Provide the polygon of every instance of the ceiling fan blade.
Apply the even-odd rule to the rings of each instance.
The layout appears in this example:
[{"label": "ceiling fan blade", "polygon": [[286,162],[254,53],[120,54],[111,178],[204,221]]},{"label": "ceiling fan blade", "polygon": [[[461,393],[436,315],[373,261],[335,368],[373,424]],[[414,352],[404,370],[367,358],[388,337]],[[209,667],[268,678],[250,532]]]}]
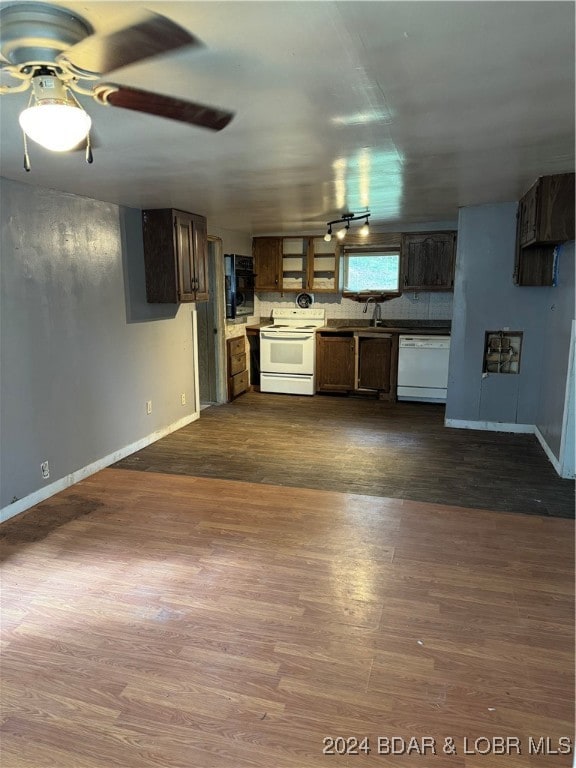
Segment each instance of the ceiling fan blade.
[{"label": "ceiling fan blade", "polygon": [[202,46],[201,42],[187,31],[163,16],[157,15],[150,15],[142,21],[130,27],[115,31],[109,34],[95,34],[89,36],[64,52],[58,57],[58,61],[64,61],[79,73],[104,74],[126,66],[182,47],[193,46]]},{"label": "ceiling fan blade", "polygon": [[182,100],[121,85],[107,84],[96,85],[95,92],[95,98],[100,102],[127,109],[141,112],[179,121],[217,131],[221,130],[228,125],[234,116],[233,112],[223,110],[197,103]]}]

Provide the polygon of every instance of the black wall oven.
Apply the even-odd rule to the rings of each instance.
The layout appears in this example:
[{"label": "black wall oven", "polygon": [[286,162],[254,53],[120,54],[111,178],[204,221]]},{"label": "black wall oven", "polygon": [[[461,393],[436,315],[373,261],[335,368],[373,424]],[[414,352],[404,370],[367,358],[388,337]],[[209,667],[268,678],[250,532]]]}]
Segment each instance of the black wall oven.
[{"label": "black wall oven", "polygon": [[226,303],[226,318],[232,319],[254,315],[254,274],[253,257],[234,254],[225,254],[225,281]]}]

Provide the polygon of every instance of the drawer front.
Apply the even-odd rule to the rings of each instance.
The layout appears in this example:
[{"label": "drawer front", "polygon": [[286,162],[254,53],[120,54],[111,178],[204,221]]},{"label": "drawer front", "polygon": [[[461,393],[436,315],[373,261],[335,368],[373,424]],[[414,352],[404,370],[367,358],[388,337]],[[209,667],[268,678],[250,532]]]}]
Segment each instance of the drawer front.
[{"label": "drawer front", "polygon": [[228,350],[231,357],[238,355],[245,352],[245,336],[240,336],[228,340]]},{"label": "drawer front", "polygon": [[243,352],[239,353],[239,354],[231,356],[229,366],[229,375],[233,376],[243,371],[246,367],[246,354]]},{"label": "drawer front", "polygon": [[230,378],[230,393],[231,399],[235,397],[248,390],[248,372],[245,370],[235,375]]}]

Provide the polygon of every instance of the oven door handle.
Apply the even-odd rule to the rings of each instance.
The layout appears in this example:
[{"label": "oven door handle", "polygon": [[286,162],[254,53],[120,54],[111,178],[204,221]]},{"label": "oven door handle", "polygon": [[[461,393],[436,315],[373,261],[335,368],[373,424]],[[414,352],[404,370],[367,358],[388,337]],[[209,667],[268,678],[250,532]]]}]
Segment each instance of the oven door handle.
[{"label": "oven door handle", "polygon": [[269,333],[265,331],[260,332],[261,337],[272,341],[276,339],[304,341],[308,340],[314,337],[314,333],[301,333],[295,334],[288,332],[277,332]]}]

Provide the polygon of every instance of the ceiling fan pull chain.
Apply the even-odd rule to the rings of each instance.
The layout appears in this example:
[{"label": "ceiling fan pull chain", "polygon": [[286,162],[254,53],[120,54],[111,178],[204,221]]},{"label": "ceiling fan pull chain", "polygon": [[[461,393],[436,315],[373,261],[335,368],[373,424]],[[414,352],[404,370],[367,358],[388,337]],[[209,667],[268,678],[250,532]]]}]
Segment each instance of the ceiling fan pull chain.
[{"label": "ceiling fan pull chain", "polygon": [[24,131],[22,131],[23,136],[24,148],[24,161],[23,165],[26,172],[31,172],[31,165],[29,156],[27,143],[27,139],[26,135]]},{"label": "ceiling fan pull chain", "polygon": [[90,133],[88,132],[86,139],[86,161],[89,165],[93,163],[93,155],[91,145],[90,137]]},{"label": "ceiling fan pull chain", "polygon": [[[86,144],[85,157],[87,164],[93,164],[93,155],[91,146],[90,135],[90,130],[86,135]],[[68,84],[65,85],[67,94],[70,98],[76,105],[79,109],[85,112],[84,108],[78,100]]]},{"label": "ceiling fan pull chain", "polygon": [[[31,165],[28,150],[27,136],[24,130],[22,129],[23,140],[24,148],[24,159],[23,166],[26,172],[31,172]],[[31,91],[27,107],[30,107],[34,99],[34,95],[33,91]]]}]

